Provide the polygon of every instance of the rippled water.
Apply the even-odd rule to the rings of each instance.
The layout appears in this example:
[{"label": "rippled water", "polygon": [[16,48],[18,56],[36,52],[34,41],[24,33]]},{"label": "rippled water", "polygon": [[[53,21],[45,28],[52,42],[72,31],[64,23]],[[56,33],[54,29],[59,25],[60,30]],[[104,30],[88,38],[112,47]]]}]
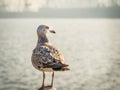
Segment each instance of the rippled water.
[{"label": "rippled water", "polygon": [[[63,53],[67,63],[70,65],[71,70],[67,72],[56,72],[55,75],[55,87],[59,90],[120,90],[120,20],[118,19],[62,19],[0,19],[0,90],[36,90],[40,87],[42,80],[42,73],[36,70],[35,70],[31,64],[31,57],[32,49],[35,47],[37,39],[36,33],[36,29],[39,24],[46,24],[50,26],[54,29],[58,32],[54,35],[50,34],[48,35],[52,43],[57,47],[59,47],[62,52]],[[50,82],[51,74],[47,73],[46,83],[49,84]]]}]

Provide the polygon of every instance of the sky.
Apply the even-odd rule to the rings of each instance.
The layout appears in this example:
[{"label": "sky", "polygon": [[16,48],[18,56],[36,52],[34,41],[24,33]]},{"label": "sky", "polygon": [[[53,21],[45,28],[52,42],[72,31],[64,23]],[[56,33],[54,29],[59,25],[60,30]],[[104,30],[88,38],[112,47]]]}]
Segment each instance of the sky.
[{"label": "sky", "polygon": [[[1,8],[0,6],[1,10],[3,7],[3,9],[5,8],[5,10],[13,12],[20,11],[18,12],[27,11],[31,11],[35,12],[39,11],[39,9],[44,7],[53,8],[79,8],[92,7],[96,7],[97,5],[101,6],[105,6],[107,7],[111,6],[113,0],[0,0],[0,4]],[[25,6],[25,2],[26,2],[28,7],[26,9]],[[7,7],[4,7],[2,6],[3,2],[5,5],[3,5]],[[116,0],[118,1],[119,4],[120,2],[120,0]]]}]

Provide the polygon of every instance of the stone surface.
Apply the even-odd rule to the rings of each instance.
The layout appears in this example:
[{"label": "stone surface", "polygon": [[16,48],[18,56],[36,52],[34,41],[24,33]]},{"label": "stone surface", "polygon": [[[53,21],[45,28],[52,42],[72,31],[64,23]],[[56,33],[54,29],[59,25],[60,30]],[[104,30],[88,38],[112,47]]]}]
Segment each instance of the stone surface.
[{"label": "stone surface", "polygon": [[44,86],[46,87],[42,87],[37,90],[56,90],[56,88],[54,87],[48,86]]}]

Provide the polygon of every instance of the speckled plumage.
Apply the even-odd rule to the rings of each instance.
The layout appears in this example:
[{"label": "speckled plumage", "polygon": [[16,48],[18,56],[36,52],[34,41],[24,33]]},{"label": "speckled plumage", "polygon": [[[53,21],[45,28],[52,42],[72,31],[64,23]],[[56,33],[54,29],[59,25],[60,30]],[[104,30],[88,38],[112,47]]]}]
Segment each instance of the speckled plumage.
[{"label": "speckled plumage", "polygon": [[69,65],[64,64],[64,59],[62,55],[60,53],[58,49],[48,44],[42,44],[44,45],[39,45],[41,46],[37,47],[33,50],[32,59],[33,65],[36,69],[41,70],[44,68],[50,68],[54,70],[59,70],[63,67],[67,66]]}]

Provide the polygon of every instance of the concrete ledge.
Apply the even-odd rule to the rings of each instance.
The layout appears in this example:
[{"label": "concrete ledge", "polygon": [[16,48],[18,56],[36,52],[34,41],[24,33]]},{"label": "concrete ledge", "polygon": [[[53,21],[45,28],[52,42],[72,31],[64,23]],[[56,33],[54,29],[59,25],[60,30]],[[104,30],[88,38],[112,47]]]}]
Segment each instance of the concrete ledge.
[{"label": "concrete ledge", "polygon": [[54,87],[48,86],[44,86],[46,87],[42,87],[37,90],[56,90],[56,88]]}]

